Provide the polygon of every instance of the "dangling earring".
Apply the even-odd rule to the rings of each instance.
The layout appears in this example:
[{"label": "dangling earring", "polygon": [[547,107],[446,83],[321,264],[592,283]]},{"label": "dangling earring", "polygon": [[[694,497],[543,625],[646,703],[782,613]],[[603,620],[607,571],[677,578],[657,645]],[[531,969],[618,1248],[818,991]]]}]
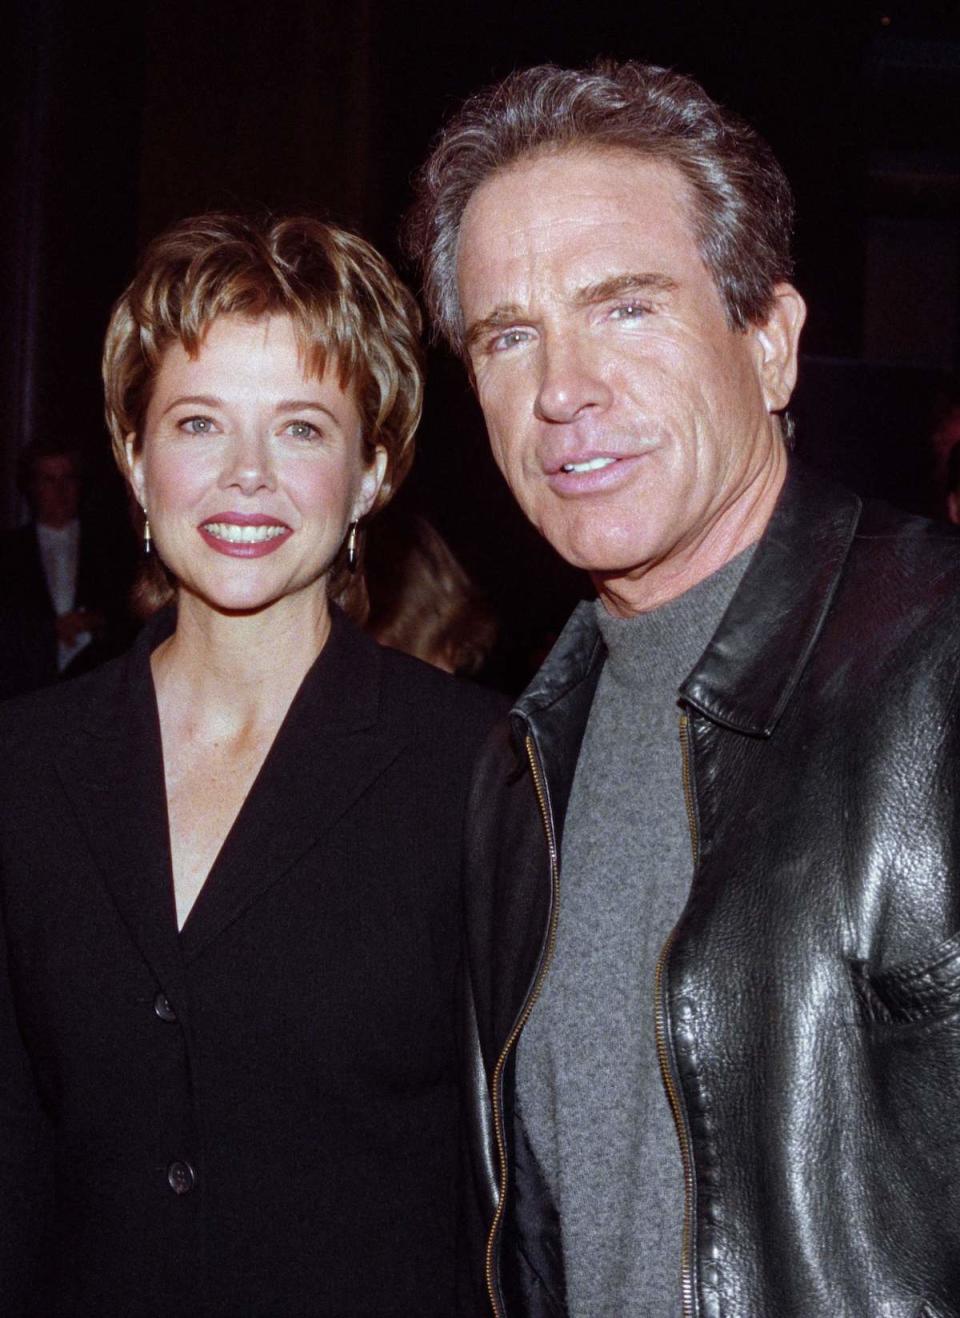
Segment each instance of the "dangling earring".
[{"label": "dangling earring", "polygon": [[152,553],[152,540],[149,520],[145,506],[143,509],[145,519],[143,531],[143,553],[148,556]]},{"label": "dangling earring", "polygon": [[350,523],[347,540],[347,565],[350,572],[355,573],[358,566],[358,521],[355,520]]}]

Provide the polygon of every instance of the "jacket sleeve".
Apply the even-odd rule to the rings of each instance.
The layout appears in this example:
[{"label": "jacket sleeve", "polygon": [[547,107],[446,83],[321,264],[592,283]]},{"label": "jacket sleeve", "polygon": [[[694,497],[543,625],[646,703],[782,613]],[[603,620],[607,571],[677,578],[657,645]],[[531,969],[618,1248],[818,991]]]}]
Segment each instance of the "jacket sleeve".
[{"label": "jacket sleeve", "polygon": [[8,942],[2,913],[0,909],[0,1308],[6,1318],[18,1318],[36,1284],[35,1272],[43,1227],[44,1210],[52,1177],[52,1156],[50,1134],[42,1109],[29,1060],[18,1023],[9,966]]}]

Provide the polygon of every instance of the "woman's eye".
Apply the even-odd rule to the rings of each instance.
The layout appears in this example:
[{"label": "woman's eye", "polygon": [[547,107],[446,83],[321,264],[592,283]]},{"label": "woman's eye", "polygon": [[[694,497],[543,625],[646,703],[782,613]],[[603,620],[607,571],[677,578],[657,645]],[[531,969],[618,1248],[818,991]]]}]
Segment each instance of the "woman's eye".
[{"label": "woman's eye", "polygon": [[295,438],[306,439],[311,439],[318,436],[319,432],[313,424],[305,421],[297,421],[290,422],[286,428],[286,432]]},{"label": "woman's eye", "polygon": [[211,418],[202,416],[197,416],[184,419],[179,424],[180,428],[192,434],[208,434],[213,432],[214,428],[214,424]]}]

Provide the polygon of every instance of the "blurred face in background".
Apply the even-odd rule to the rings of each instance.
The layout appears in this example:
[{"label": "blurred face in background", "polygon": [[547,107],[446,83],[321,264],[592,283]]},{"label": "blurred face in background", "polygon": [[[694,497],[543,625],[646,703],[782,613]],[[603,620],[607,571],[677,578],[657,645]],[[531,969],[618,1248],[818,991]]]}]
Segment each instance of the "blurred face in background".
[{"label": "blurred face in background", "polygon": [[39,524],[55,528],[61,528],[76,519],[78,515],[80,493],[80,482],[74,457],[69,453],[40,456],[34,460],[30,482],[29,493],[35,519]]},{"label": "blurred face in background", "polygon": [[353,388],[340,385],[335,361],[329,359],[322,379],[305,371],[292,322],[283,314],[253,320],[225,314],[211,324],[194,358],[177,341],[162,358],[146,413],[142,443],[129,436],[127,448],[133,487],[148,516],[157,551],[184,590],[219,611],[258,611],[282,601],[303,601],[326,612],[325,578],[351,524],[371,508],[383,477],[384,453],[379,448],[370,463],[364,462],[362,424]]}]

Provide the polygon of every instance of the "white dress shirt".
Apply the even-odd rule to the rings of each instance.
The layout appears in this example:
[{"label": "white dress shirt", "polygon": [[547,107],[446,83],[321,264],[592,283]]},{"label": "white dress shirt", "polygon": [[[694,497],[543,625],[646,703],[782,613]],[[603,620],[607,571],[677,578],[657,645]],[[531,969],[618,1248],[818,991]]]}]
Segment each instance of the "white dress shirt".
[{"label": "white dress shirt", "polygon": [[[80,528],[79,521],[74,520],[61,527],[52,527],[38,523],[36,528],[39,551],[52,604],[58,618],[72,611],[77,605],[76,594]],[[71,661],[92,639],[90,632],[81,632],[72,644],[58,641],[58,670],[62,672]]]}]

